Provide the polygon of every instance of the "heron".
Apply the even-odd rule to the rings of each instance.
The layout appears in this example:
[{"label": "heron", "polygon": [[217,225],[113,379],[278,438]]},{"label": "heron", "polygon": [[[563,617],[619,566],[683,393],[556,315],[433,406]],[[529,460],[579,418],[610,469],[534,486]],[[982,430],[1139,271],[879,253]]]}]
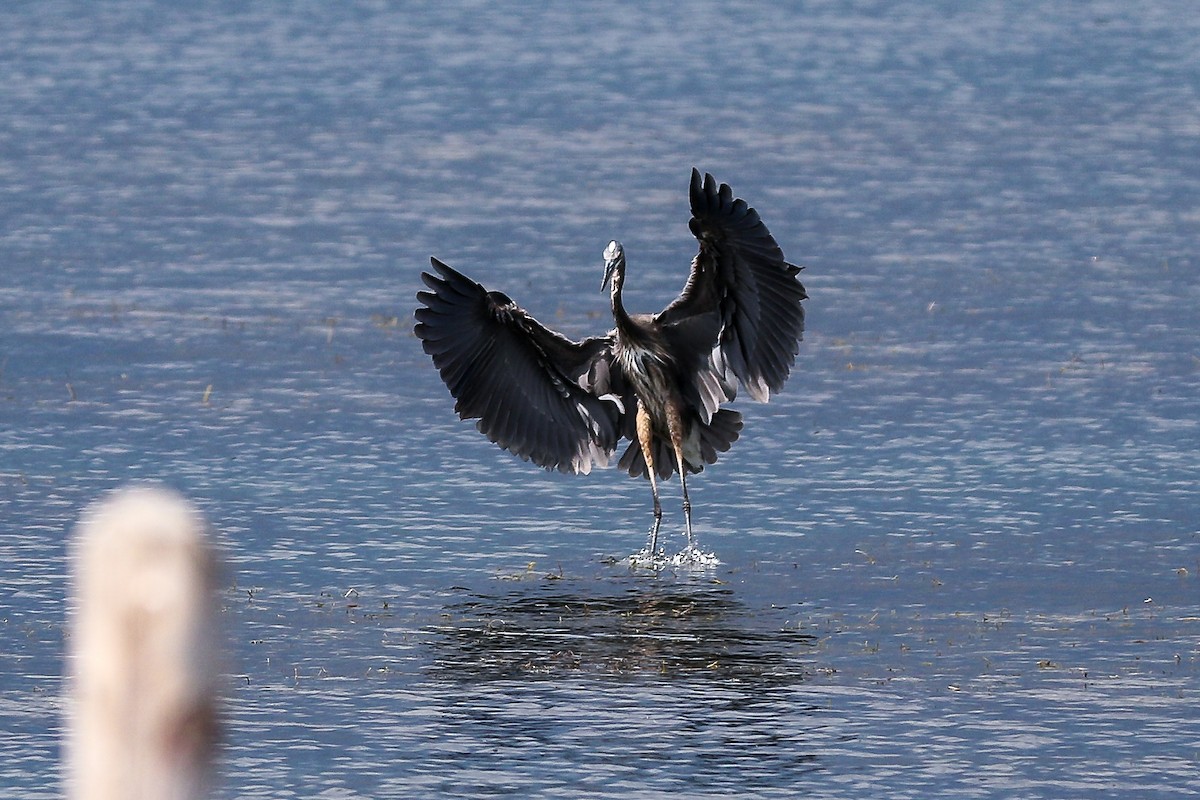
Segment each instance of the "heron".
[{"label": "heron", "polygon": [[622,244],[612,240],[605,249],[602,289],[609,289],[614,328],[605,334],[575,341],[543,325],[503,292],[490,291],[435,257],[421,279],[430,291],[418,292],[415,332],[455,400],[455,412],[464,420],[475,419],[478,430],[498,446],[549,470],[585,475],[595,466],[607,466],[624,439],[630,441],[617,464],[631,476],[648,478],[653,501],[653,519],[644,556],[659,558],[658,539],[663,515],[658,482],[679,473],[687,544],[680,557],[698,556],[686,478],[712,463],[738,439],[743,426],[741,413],[721,406],[735,399],[740,385],[752,399],[765,403],[782,388],[793,367],[803,333],[806,292],[798,277],[802,267],[790,263],[756,211],[724,184],[693,168],[690,181],[690,230],[700,246],[681,294],[657,314],[629,313],[622,302],[627,260]]}]

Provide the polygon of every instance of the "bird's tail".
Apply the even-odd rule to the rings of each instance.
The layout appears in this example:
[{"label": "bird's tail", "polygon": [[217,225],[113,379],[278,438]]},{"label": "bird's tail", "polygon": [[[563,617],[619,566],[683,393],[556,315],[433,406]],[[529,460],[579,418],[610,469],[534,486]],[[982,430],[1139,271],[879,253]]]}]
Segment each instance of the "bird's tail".
[{"label": "bird's tail", "polygon": [[[715,463],[719,454],[728,450],[739,437],[743,425],[741,413],[733,410],[720,409],[713,416],[710,422],[705,424],[699,418],[693,419],[690,436],[684,447],[684,459],[689,475],[702,471],[705,465]],[[654,462],[657,476],[665,480],[678,471],[675,455],[669,441],[656,438],[654,444]],[[648,477],[645,460],[639,442],[634,439],[619,460],[619,467],[634,477]]]}]

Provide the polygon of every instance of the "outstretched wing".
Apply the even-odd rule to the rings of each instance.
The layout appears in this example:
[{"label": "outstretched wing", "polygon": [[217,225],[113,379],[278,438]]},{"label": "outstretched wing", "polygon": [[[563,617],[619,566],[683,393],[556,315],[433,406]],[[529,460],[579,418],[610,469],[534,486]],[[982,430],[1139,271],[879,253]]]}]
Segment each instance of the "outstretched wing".
[{"label": "outstretched wing", "polygon": [[718,371],[736,376],[754,399],[765,402],[784,385],[795,359],[804,326],[803,301],[808,296],[797,276],[802,268],[785,262],[782,251],[754,209],[733,196],[730,187],[693,168],[690,187],[691,218],[689,226],[700,247],[683,293],[655,318],[666,327],[687,325],[694,319],[717,313],[720,332],[712,355]]},{"label": "outstretched wing", "polygon": [[619,439],[618,422],[621,405],[608,389],[612,341],[602,336],[576,343],[544,327],[503,293],[491,292],[435,258],[430,261],[440,276],[422,272],[423,281],[432,291],[419,291],[415,331],[456,401],[455,409],[462,419],[478,419],[477,428],[496,444],[543,467],[570,473],[588,473],[593,464],[607,465]]}]

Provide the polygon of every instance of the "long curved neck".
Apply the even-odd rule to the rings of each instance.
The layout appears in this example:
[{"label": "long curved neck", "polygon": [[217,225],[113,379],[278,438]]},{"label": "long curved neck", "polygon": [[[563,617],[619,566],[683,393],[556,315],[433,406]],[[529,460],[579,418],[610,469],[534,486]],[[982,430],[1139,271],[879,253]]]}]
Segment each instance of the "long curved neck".
[{"label": "long curved neck", "polygon": [[611,307],[616,327],[618,338],[623,347],[630,350],[641,351],[657,352],[659,347],[647,328],[647,323],[645,319],[634,320],[624,308],[622,297],[623,281],[623,268],[614,274],[613,284],[611,294]]},{"label": "long curved neck", "polygon": [[610,286],[611,311],[617,326],[618,333],[625,339],[635,342],[639,337],[639,329],[623,306],[622,295],[626,265],[624,249],[616,240],[610,242],[604,253],[605,261],[605,271],[604,282]]},{"label": "long curved neck", "polygon": [[610,297],[612,314],[619,330],[626,335],[636,330],[632,320],[624,307],[622,296],[625,267],[623,258],[616,268],[612,276]]}]

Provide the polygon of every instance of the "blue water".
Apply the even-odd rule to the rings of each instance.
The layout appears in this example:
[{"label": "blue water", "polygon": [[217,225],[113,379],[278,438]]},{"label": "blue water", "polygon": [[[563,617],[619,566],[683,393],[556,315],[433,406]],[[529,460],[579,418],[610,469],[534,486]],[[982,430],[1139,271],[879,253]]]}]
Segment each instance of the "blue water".
[{"label": "blue water", "polygon": [[[513,4],[45,3],[0,8],[0,667],[0,795],[56,798],[67,537],[83,507],[112,487],[147,479],[177,487],[204,509],[227,561],[221,613],[231,646],[220,797],[734,796],[745,797],[1176,797],[1200,791],[1200,514],[1200,58],[1200,22],[1189,2],[654,4],[618,9]],[[608,329],[600,253],[613,237],[627,246],[629,307],[657,311],[681,288],[695,245],[685,226],[691,166],[711,172],[756,206],[792,261],[806,265],[808,328],[792,381],[772,404],[738,403],[748,423],[734,450],[690,484],[700,542],[724,562],[711,572],[646,574],[613,562],[641,547],[650,518],[648,489],[611,469],[579,478],[545,473],[499,451],[452,413],[452,402],[410,329],[419,272],[433,253],[576,338]],[[675,482],[665,487],[669,544],[683,545]]]}]

